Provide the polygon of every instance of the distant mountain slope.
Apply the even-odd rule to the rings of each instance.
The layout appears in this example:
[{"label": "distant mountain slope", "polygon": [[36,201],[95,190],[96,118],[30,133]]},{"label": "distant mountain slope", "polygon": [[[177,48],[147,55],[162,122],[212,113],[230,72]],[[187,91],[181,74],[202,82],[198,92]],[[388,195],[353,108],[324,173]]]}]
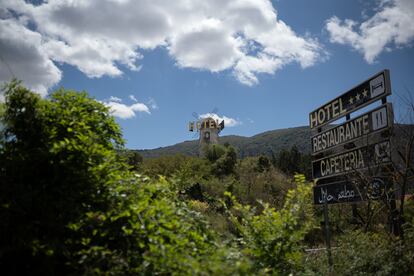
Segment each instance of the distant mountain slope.
[{"label": "distant mountain slope", "polygon": [[[310,152],[310,140],[311,130],[306,125],[301,127],[298,127],[283,129],[269,131],[258,134],[251,137],[247,137],[232,135],[220,137],[220,144],[228,143],[237,148],[240,157],[253,156],[261,155],[262,154],[271,156],[272,152],[276,154],[283,149],[289,149],[294,145],[296,145],[300,151],[306,153]],[[149,158],[158,157],[164,155],[172,155],[180,153],[187,155],[196,156],[198,153],[198,140],[194,140],[190,141],[187,141],[170,146],[147,150],[137,150],[144,158]]]}]

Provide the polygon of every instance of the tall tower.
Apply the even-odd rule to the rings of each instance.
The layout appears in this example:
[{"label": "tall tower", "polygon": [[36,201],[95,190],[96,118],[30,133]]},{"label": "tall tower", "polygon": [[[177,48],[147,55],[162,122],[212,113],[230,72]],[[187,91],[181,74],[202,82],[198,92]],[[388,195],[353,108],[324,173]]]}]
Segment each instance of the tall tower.
[{"label": "tall tower", "polygon": [[201,156],[203,152],[203,148],[207,145],[214,144],[218,144],[219,134],[224,127],[224,120],[219,123],[219,121],[209,117],[208,118],[204,118],[196,122],[189,122],[189,131],[195,131],[199,132],[199,155]]}]

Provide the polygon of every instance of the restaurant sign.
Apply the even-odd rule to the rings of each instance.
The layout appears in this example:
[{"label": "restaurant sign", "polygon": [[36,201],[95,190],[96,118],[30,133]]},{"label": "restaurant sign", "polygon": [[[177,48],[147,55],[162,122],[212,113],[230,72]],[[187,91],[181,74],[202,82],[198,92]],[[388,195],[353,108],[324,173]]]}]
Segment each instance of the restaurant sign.
[{"label": "restaurant sign", "polygon": [[392,126],[393,121],[392,110],[392,105],[388,103],[373,110],[341,124],[317,134],[311,138],[312,148],[312,154],[316,154],[334,147],[354,141],[364,136],[384,130]]}]

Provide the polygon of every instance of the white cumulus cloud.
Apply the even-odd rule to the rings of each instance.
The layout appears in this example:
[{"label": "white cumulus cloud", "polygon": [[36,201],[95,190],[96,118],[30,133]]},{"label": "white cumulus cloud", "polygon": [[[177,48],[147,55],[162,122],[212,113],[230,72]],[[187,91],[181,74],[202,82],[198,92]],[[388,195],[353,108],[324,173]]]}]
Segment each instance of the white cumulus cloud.
[{"label": "white cumulus cloud", "polygon": [[119,98],[115,96],[110,96],[109,101],[116,102],[122,102],[122,99]]},{"label": "white cumulus cloud", "polygon": [[[143,53],[159,47],[165,49],[179,68],[191,68],[213,72],[231,72],[242,84],[253,85],[259,82],[257,75],[262,73],[273,74],[285,65],[291,63],[298,63],[303,68],[313,65],[323,58],[325,52],[318,41],[311,37],[298,35],[284,22],[277,17],[277,11],[270,0],[233,0],[229,1],[215,0],[178,0],[174,1],[152,0],[60,0],[44,2],[36,6],[21,0],[2,0],[0,6],[1,31],[0,36],[0,52],[17,76],[32,86],[44,91],[60,81],[61,73],[54,63],[66,63],[76,67],[90,78],[98,78],[105,75],[114,77],[122,75],[125,69],[140,71],[139,61],[144,58]],[[3,68],[0,77],[0,82],[8,79],[6,72]]]},{"label": "white cumulus cloud", "polygon": [[129,119],[135,117],[137,112],[143,112],[149,114],[151,114],[150,109],[148,106],[143,103],[139,103],[136,99],[134,104],[129,105],[122,103],[122,99],[112,96],[107,100],[102,101],[102,103],[108,107],[109,107],[111,114],[116,117],[123,119]]},{"label": "white cumulus cloud", "polygon": [[129,97],[132,101],[137,102],[138,102],[138,101],[134,95],[129,95]]},{"label": "white cumulus cloud", "polygon": [[44,51],[42,47],[42,37],[39,33],[31,31],[25,27],[17,20],[12,18],[8,19],[0,19],[0,83],[3,81],[10,81],[13,77],[23,81],[23,84],[39,93],[43,96],[47,94],[47,89],[60,81],[61,77],[61,72],[50,59]]},{"label": "white cumulus cloud", "polygon": [[220,122],[224,120],[225,127],[232,127],[237,126],[242,124],[242,122],[236,119],[225,116],[219,116],[218,114],[214,113],[206,113],[199,116],[199,117],[204,119],[205,118],[209,118],[209,117]]},{"label": "white cumulus cloud", "polygon": [[392,46],[401,47],[408,45],[414,40],[414,26],[413,22],[414,14],[414,0],[381,0],[378,11],[372,17],[361,23],[348,19],[342,20],[335,16],[329,19],[326,24],[326,28],[330,35],[331,42],[348,45],[363,54],[365,60],[369,63],[374,62],[377,56],[381,54],[384,50],[388,51],[392,50]]}]

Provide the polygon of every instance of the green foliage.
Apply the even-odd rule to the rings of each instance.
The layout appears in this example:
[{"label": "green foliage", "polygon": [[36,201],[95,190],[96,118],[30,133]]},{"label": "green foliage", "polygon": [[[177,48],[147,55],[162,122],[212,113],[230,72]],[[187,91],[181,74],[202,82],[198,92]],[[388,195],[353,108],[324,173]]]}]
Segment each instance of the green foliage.
[{"label": "green foliage", "polygon": [[237,161],[237,155],[236,151],[234,147],[229,146],[225,149],[225,153],[217,159],[214,163],[212,167],[213,171],[214,174],[218,176],[228,175],[234,173],[235,168]]},{"label": "green foliage", "polygon": [[268,170],[261,172],[257,171],[258,158],[252,157],[241,159],[237,166],[235,174],[236,174],[238,181],[238,185],[234,185],[233,194],[243,203],[252,205],[256,205],[258,200],[262,200],[271,204],[271,206],[281,208],[285,197],[288,190],[294,187],[294,183],[281,172],[271,166]]},{"label": "green foliage", "polygon": [[297,189],[288,191],[283,210],[277,211],[264,202],[262,210],[259,214],[256,214],[256,210],[248,205],[244,206],[237,202],[231,194],[226,194],[230,197],[232,204],[232,208],[229,213],[238,235],[240,236],[240,243],[244,245],[244,253],[252,257],[255,262],[256,269],[262,270],[274,274],[280,273],[285,275],[291,273],[303,270],[303,252],[301,244],[305,236],[314,226],[311,198],[311,188],[309,184],[298,183]]},{"label": "green foliage", "polygon": [[305,174],[306,177],[311,178],[311,170],[310,166],[311,162],[310,155],[301,153],[298,149],[296,145],[294,145],[289,149],[282,149],[279,153],[277,157],[273,155],[272,161],[273,165],[285,173],[289,175],[293,175],[296,173],[300,173]]},{"label": "green foliage", "polygon": [[207,160],[199,158],[191,157],[187,157],[185,161],[181,165],[179,169],[174,173],[174,180],[172,180],[176,185],[176,189],[182,190],[192,186],[197,183],[205,183],[211,176],[211,165]]},{"label": "green foliage", "polygon": [[[414,251],[410,250],[409,247],[413,240],[407,240],[404,242],[396,238],[385,234],[368,232],[366,233],[359,231],[352,231],[340,236],[336,247],[333,251],[333,271],[338,275],[412,275],[414,271],[413,261]],[[309,266],[317,275],[324,274],[328,274],[329,270],[326,263],[326,253],[323,251],[318,254],[312,256],[309,260]]]},{"label": "green foliage", "polygon": [[[214,145],[206,149],[206,159],[179,155],[143,160],[137,152],[124,150],[120,128],[105,106],[89,97],[85,92],[58,90],[44,100],[15,81],[5,87],[5,103],[0,105],[0,265],[4,274],[57,274],[222,275],[305,274],[328,275],[333,273],[327,268],[325,252],[305,255],[304,250],[311,242],[319,246],[321,241],[321,232],[316,231],[315,220],[321,218],[313,212],[311,196],[313,186],[305,181],[305,175],[295,175],[293,182],[272,165],[271,161],[288,174],[298,171],[307,171],[308,156],[302,154],[294,147],[270,158],[263,156],[238,160],[235,147]],[[404,235],[401,239],[385,235],[383,231],[386,214],[381,212],[381,201],[367,203],[367,211],[359,206],[361,216],[371,213],[371,226],[362,231],[350,231],[350,206],[341,205],[330,207],[331,231],[334,235],[333,272],[339,275],[414,275],[414,201],[407,199],[404,216]],[[265,134],[256,140],[264,142]]]},{"label": "green foliage", "polygon": [[204,157],[211,163],[212,167],[211,166],[212,171],[210,172],[214,175],[219,176],[231,175],[230,174],[234,173],[235,168],[237,161],[237,153],[235,148],[229,145],[223,146],[216,144],[206,145],[203,149],[204,153]]},{"label": "green foliage", "polygon": [[[186,203],[179,200],[171,185],[161,177],[156,182],[137,175],[132,175],[119,152],[123,152],[120,129],[105,107],[82,93],[60,90],[51,95],[49,100],[40,98],[15,82],[7,86],[5,110],[1,117],[2,126],[0,184],[0,218],[2,222],[0,229],[0,264],[3,272],[14,274],[180,274],[219,274],[228,275],[248,273],[250,266],[249,261],[240,256],[232,247],[218,245],[216,237],[199,213],[187,208]],[[190,166],[191,162],[182,162],[185,166]]]},{"label": "green foliage", "polygon": [[[274,130],[258,134],[251,137],[247,137],[232,135],[220,137],[220,143],[224,145],[229,144],[236,148],[240,158],[250,157],[264,155],[271,157],[272,153],[278,153],[284,149],[289,149],[294,145],[296,145],[301,153],[310,153],[310,147],[309,138],[312,134],[310,129],[307,125],[306,126]],[[170,146],[149,150],[144,150],[140,151],[144,158],[154,158],[167,155],[184,154],[191,156],[197,156],[199,153],[198,140],[194,140],[190,141],[187,141]]]},{"label": "green foliage", "polygon": [[60,90],[52,94],[49,100],[45,100],[21,86],[16,82],[12,82],[5,89],[5,109],[0,121],[3,125],[0,149],[0,180],[0,205],[2,262],[8,264],[12,269],[37,268],[44,272],[51,272],[64,264],[65,255],[68,249],[62,242],[68,235],[65,225],[76,220],[86,212],[98,209],[105,209],[108,205],[109,184],[123,165],[117,161],[115,149],[122,147],[122,142],[120,128],[109,114],[106,107],[90,98],[84,93]]},{"label": "green foliage", "polygon": [[120,156],[125,159],[126,163],[130,166],[130,170],[134,171],[138,171],[140,167],[143,162],[143,158],[137,151],[131,150],[121,150],[123,151],[119,151]]},{"label": "green foliage", "polygon": [[224,155],[226,151],[226,147],[217,144],[213,144],[211,145],[207,145],[203,148],[203,152],[206,159],[210,161],[212,163],[216,162],[218,159]]},{"label": "green foliage", "polygon": [[144,159],[143,163],[139,167],[138,171],[142,173],[151,177],[155,177],[162,176],[178,178],[183,183],[182,187],[187,187],[203,179],[208,179],[212,174],[212,170],[211,163],[206,159],[194,157],[187,156],[180,154],[168,156],[166,156],[155,158]]},{"label": "green foliage", "polygon": [[240,269],[242,264],[230,267],[224,266],[226,249],[220,248],[214,243],[215,237],[199,213],[190,210],[184,202],[176,200],[175,194],[169,189],[169,183],[162,178],[156,182],[151,182],[142,178],[133,177],[127,181],[124,177],[124,185],[117,187],[118,201],[114,208],[105,212],[87,213],[79,223],[69,226],[85,236],[72,241],[79,249],[72,265],[74,266],[81,265],[79,273],[99,273],[108,272],[120,274],[136,273],[149,275],[162,274],[186,275],[220,273],[230,274]]},{"label": "green foliage", "polygon": [[262,155],[258,158],[256,170],[259,172],[269,171],[267,170],[269,170],[271,166],[271,162],[269,158],[263,155]]},{"label": "green foliage", "polygon": [[155,158],[145,159],[139,171],[146,175],[152,177],[156,177],[160,175],[170,177],[183,167],[182,166],[187,162],[189,157],[180,154],[176,154],[178,155],[166,156]]},{"label": "green foliage", "polygon": [[295,145],[290,150],[284,149],[280,151],[275,165],[281,170],[286,173],[292,175],[297,172],[299,172],[300,154]]}]

